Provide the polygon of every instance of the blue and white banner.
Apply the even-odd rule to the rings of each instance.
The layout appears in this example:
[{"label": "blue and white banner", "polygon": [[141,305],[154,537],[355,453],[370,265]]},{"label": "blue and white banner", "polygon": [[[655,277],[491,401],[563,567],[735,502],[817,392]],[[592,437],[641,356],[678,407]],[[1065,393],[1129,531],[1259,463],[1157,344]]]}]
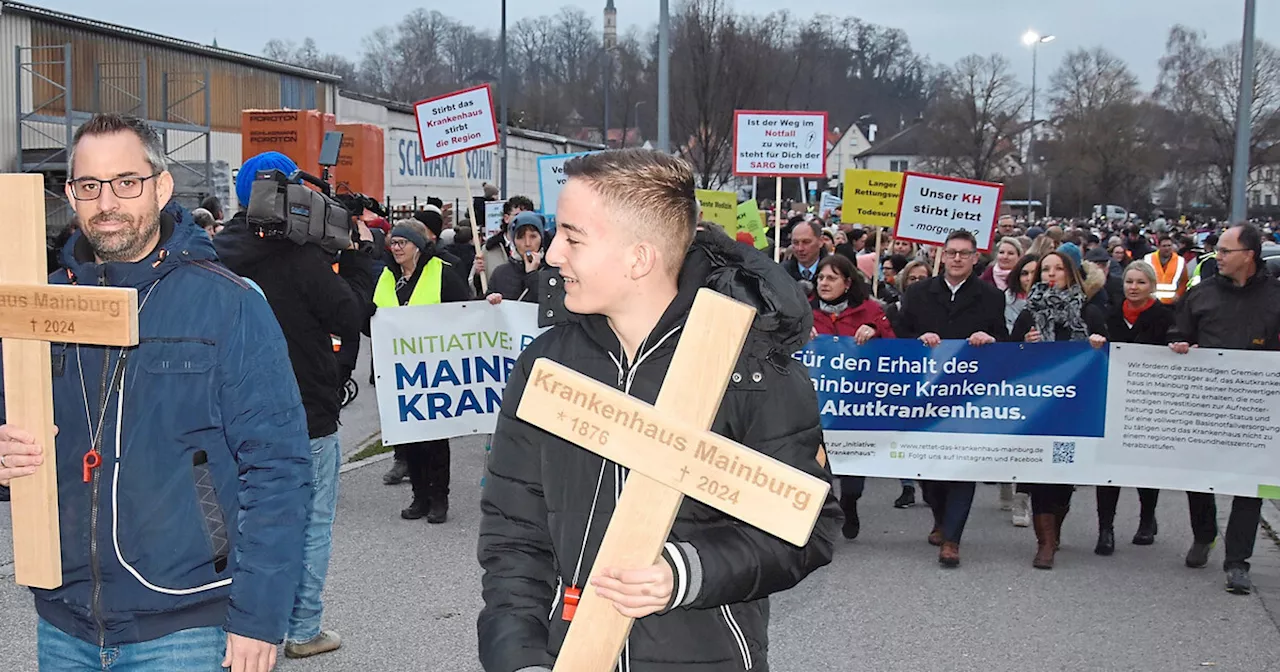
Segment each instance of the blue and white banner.
[{"label": "blue and white banner", "polygon": [[1105,484],[1280,497],[1280,393],[1280,353],[1204,350],[1178,356],[1163,347],[1116,344],[1097,350],[1084,343],[998,344],[974,348],[961,341],[945,341],[934,349],[909,339],[876,339],[859,348],[851,339],[822,336],[796,356],[807,365],[817,393],[831,466],[837,474],[941,480]]},{"label": "blue and white banner", "polygon": [[506,301],[495,307],[484,301],[378,309],[371,322],[372,352],[383,444],[393,445],[493,432],[506,384],[518,356],[543,330],[537,327],[537,304]]}]

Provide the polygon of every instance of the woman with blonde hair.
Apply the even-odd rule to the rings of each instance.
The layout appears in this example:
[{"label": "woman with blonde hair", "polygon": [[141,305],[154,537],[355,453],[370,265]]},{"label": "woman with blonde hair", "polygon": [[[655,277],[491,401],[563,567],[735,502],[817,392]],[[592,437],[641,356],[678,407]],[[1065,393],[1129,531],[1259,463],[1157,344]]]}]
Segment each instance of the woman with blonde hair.
[{"label": "woman with blonde hair", "polygon": [[981,276],[981,280],[995,286],[1003,292],[1008,287],[1010,274],[1024,253],[1023,248],[1016,238],[1006,237],[997,242],[994,262],[989,265]]},{"label": "woman with blonde hair", "polygon": [[[1174,309],[1154,298],[1153,293],[1157,283],[1156,271],[1149,263],[1139,260],[1131,263],[1123,272],[1124,298],[1115,297],[1112,302],[1113,307],[1107,321],[1110,338],[1116,342],[1165,346],[1170,342],[1169,333],[1175,322]],[[1099,535],[1095,554],[1109,556],[1114,552],[1115,544],[1113,525],[1121,488],[1112,486],[1096,486]],[[1138,488],[1140,504],[1140,515],[1138,528],[1132,540],[1135,545],[1153,545],[1158,528],[1155,515],[1159,493],[1158,489]]]}]

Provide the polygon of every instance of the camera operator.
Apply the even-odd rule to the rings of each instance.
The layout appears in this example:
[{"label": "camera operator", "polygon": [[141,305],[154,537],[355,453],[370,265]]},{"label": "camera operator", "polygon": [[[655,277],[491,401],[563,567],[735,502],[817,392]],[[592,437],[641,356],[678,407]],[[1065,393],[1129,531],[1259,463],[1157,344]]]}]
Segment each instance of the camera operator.
[{"label": "camera operator", "polygon": [[543,218],[534,212],[521,212],[509,223],[516,253],[507,262],[494,269],[489,281],[490,294],[486,297],[490,304],[497,305],[503,300],[511,300],[538,303],[538,275],[543,266],[542,236]]},{"label": "camera operator", "polygon": [[248,205],[255,176],[259,170],[277,169],[289,176],[297,169],[293,162],[279,153],[267,153],[247,160],[237,177],[236,189],[242,208],[213,240],[220,260],[231,270],[259,284],[283,332],[305,410],[311,444],[312,488],[304,546],[305,571],[298,586],[285,643],[285,655],[292,658],[306,657],[338,649],[341,643],[338,634],[320,628],[323,609],[321,597],[330,556],[341,456],[338,433],[341,388],[354,367],[354,357],[341,362],[333,350],[331,335],[339,336],[345,344],[359,344],[362,329],[370,313],[374,283],[371,268],[372,234],[362,222],[357,222],[360,244],[354,242],[337,256],[338,274],[333,271],[334,256],[317,244],[261,236],[248,221]]}]

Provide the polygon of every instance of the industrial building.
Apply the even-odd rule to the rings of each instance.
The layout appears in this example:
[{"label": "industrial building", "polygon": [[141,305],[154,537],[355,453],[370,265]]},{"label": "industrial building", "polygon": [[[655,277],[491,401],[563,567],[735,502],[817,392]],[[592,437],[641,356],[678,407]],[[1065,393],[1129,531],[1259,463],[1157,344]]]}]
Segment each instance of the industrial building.
[{"label": "industrial building", "polygon": [[[31,4],[0,0],[0,111],[0,171],[41,173],[45,176],[47,220],[51,229],[60,228],[71,216],[63,195],[67,151],[76,128],[96,112],[118,112],[143,117],[165,132],[166,150],[177,187],[176,199],[190,208],[205,195],[219,196],[230,212],[236,210],[232,185],[243,158],[242,125],[245,110],[315,110],[338,124],[367,123],[382,128],[386,158],[382,165],[387,198],[396,206],[432,197],[466,203],[463,156],[422,162],[411,104],[342,91],[337,76],[226,49],[45,9]],[[591,150],[600,146],[549,134],[511,128],[509,140],[509,194],[525,194],[538,201],[536,156]],[[471,194],[481,195],[481,183],[497,184],[501,179],[498,147],[468,153]]]}]

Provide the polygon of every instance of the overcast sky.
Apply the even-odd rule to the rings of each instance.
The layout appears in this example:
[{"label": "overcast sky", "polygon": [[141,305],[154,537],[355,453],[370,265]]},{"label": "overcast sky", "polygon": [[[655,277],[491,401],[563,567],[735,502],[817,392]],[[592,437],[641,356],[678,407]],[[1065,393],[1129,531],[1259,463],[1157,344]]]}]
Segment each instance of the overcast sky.
[{"label": "overcast sky", "polygon": [[[1169,28],[1179,22],[1205,31],[1211,44],[1225,44],[1241,37],[1244,0],[934,0],[838,2],[827,0],[731,0],[735,9],[762,14],[784,6],[797,18],[807,19],[821,13],[855,15],[867,21],[905,30],[915,50],[938,62],[951,63],[968,53],[1000,51],[1013,60],[1023,81],[1030,81],[1031,57],[1019,38],[1029,28],[1058,37],[1055,42],[1041,47],[1039,81],[1043,87],[1061,55],[1074,48],[1104,45],[1125,60],[1148,88],[1154,85]],[[203,6],[198,13],[178,9],[177,4],[155,0],[30,0],[34,5],[208,44],[216,37],[221,47],[258,54],[270,38],[315,38],[323,50],[358,56],[361,37],[378,27],[393,24],[415,6],[436,9],[462,22],[499,31],[500,0],[457,3],[392,0],[310,0],[302,4],[259,0],[223,0]],[[576,5],[598,15],[604,6],[603,0],[589,4],[578,0],[523,0],[509,3],[509,20],[554,13],[565,5]],[[657,23],[658,0],[615,0],[621,30],[637,25],[643,29]],[[1256,35],[1262,38],[1280,36],[1280,3],[1259,1]]]}]

